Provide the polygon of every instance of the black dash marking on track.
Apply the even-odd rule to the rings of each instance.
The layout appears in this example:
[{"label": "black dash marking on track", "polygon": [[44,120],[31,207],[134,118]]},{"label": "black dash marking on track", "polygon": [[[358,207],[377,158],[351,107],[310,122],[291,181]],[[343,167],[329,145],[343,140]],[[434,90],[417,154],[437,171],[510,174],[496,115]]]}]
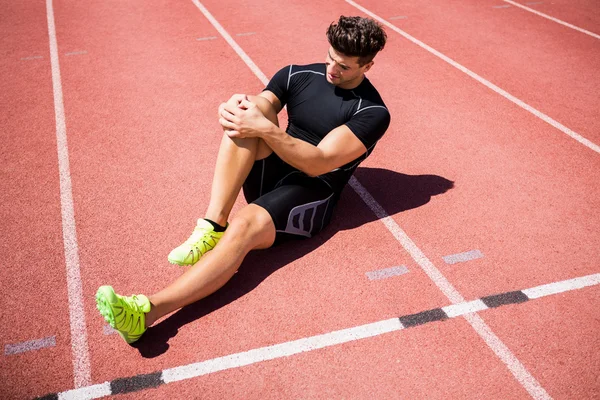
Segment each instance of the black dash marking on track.
[{"label": "black dash marking on track", "polygon": [[42,397],[36,397],[35,400],[58,400],[59,398],[57,393],[52,393],[54,394],[49,394],[45,395]]},{"label": "black dash marking on track", "polygon": [[163,384],[162,375],[162,371],[154,373],[134,376],[132,377],[116,379],[110,382],[112,395],[133,392],[151,388],[157,387]]},{"label": "black dash marking on track", "polygon": [[513,304],[520,303],[530,300],[522,291],[514,291],[496,295],[488,296],[481,298],[484,304],[490,308],[493,308],[508,304]]},{"label": "black dash marking on track", "polygon": [[435,321],[441,321],[449,318],[447,315],[441,308],[438,308],[410,315],[399,317],[400,321],[405,328],[412,327]]}]

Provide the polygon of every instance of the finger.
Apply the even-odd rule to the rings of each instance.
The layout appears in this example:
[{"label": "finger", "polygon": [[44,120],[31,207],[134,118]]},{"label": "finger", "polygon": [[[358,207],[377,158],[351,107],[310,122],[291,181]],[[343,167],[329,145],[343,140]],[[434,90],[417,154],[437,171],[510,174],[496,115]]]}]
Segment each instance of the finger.
[{"label": "finger", "polygon": [[223,109],[220,114],[219,116],[226,119],[227,120],[236,124],[240,123],[239,122],[239,118],[230,112],[225,109]]},{"label": "finger", "polygon": [[220,125],[224,128],[228,130],[235,130],[238,128],[237,125],[229,121],[224,118],[220,118],[219,121]]},{"label": "finger", "polygon": [[226,104],[223,109],[236,116],[238,116],[239,115],[241,111],[238,107],[237,105]]},{"label": "finger", "polygon": [[255,106],[255,103],[253,103],[249,100],[247,98],[243,100],[242,100],[240,104],[240,106],[242,106],[246,108],[249,108]]},{"label": "finger", "polygon": [[241,137],[239,131],[233,130],[225,130],[225,134],[226,134],[231,138],[236,138]]}]

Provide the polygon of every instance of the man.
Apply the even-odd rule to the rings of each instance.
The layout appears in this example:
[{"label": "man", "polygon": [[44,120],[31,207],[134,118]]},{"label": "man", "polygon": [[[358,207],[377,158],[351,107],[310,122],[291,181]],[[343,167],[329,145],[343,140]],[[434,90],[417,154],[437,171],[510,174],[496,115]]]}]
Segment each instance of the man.
[{"label": "man", "polygon": [[[390,115],[377,91],[364,75],[373,65],[373,58],[385,46],[386,34],[378,23],[366,18],[342,16],[327,29],[329,45],[325,63],[302,66],[290,65],[277,72],[264,91],[256,96],[236,95],[219,107],[219,122],[225,131],[218,154],[209,204],[204,218],[200,219],[189,239],[170,253],[168,259],[171,263],[193,266],[166,288],[148,297],[141,295],[128,297],[117,295],[110,286],[101,286],[96,294],[97,306],[108,323],[129,343],[136,341],[156,320],[184,306],[204,298],[222,287],[234,274],[249,251],[271,247],[275,242],[292,237],[310,237],[322,230],[328,223],[341,192],[359,163],[367,157],[389,126]],[[229,214],[242,187],[248,204],[228,224]],[[287,132],[278,127],[277,113],[286,105],[289,117]]]}]

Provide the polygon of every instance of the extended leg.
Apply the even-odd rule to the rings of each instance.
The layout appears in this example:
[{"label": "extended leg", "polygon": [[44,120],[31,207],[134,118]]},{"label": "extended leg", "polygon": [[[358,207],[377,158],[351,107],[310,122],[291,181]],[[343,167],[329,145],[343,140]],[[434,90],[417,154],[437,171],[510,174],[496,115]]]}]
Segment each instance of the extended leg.
[{"label": "extended leg", "polygon": [[146,316],[146,326],[150,326],[159,318],[186,305],[201,299],[211,294],[223,286],[236,272],[244,258],[250,250],[270,247],[275,239],[275,228],[271,217],[267,211],[257,205],[251,204],[240,211],[232,221],[225,234],[215,249],[203,256],[198,263],[189,269],[175,281],[163,290],[149,297],[152,308]]}]

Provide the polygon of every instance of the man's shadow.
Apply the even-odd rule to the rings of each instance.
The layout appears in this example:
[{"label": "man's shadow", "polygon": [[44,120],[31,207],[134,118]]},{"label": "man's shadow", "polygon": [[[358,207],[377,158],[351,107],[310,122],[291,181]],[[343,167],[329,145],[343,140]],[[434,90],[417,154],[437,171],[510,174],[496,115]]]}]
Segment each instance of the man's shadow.
[{"label": "man's shadow", "polygon": [[[169,347],[168,340],[177,334],[179,328],[232,302],[250,292],[272,273],[293,261],[313,251],[342,230],[353,229],[377,219],[376,215],[365,204],[353,189],[347,185],[342,194],[330,223],[322,232],[310,239],[289,241],[270,249],[252,252],[246,257],[238,271],[225,286],[213,294],[197,302],[182,308],[161,322],[151,327],[134,346],[138,349],[143,357],[150,358],[156,357],[167,351]],[[358,168],[354,175],[390,216],[427,204],[433,196],[444,193],[455,185],[452,181],[436,175],[407,175],[388,170],[376,168]]]}]

